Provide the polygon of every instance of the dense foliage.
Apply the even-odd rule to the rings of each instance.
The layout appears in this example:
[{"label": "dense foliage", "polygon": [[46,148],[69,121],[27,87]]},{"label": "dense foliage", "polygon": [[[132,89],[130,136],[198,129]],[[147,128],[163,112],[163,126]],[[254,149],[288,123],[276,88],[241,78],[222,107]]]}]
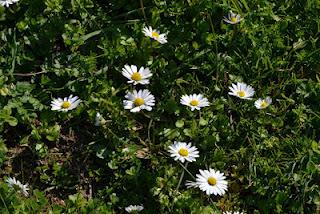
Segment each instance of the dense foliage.
[{"label": "dense foliage", "polygon": [[[315,213],[320,210],[320,62],[320,11],[320,0],[142,0],[138,1],[118,0],[21,0],[9,7],[0,7],[0,162],[1,166],[0,197],[0,213],[122,213],[126,207],[132,204],[144,204],[143,213],[219,213],[232,210],[241,210],[250,213]],[[152,110],[133,113],[123,107],[124,95],[134,88],[141,89],[146,87],[130,85],[120,72],[125,64],[149,67],[153,75],[147,88],[155,95],[156,103]],[[185,183],[201,169],[218,169],[226,175],[228,183],[228,192],[222,196],[208,196],[200,190],[186,188]],[[229,86],[236,82],[244,82],[252,86],[256,91],[254,99],[269,96],[274,100],[268,108],[262,110],[254,108],[254,100],[242,100],[229,95]],[[200,158],[186,166],[169,157],[168,148],[175,141],[190,142],[199,149]],[[67,97],[71,94],[78,96],[83,102],[75,109],[66,113],[51,110],[50,103],[54,97]],[[201,93],[207,97],[212,105],[193,112],[186,106],[180,104],[180,97],[185,94]],[[5,181],[8,176],[15,177],[30,187],[29,196],[25,197],[9,188]],[[168,43],[161,44],[145,36],[142,31],[144,26],[151,26],[167,34]],[[223,22],[230,10],[242,16],[243,20],[234,25]],[[103,116],[104,122],[98,127],[94,124],[97,111]]]}]

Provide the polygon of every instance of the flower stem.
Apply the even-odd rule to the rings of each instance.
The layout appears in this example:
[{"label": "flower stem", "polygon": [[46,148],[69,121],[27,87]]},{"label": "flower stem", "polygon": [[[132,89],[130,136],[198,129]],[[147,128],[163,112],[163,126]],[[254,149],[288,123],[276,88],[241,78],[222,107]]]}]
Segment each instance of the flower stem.
[{"label": "flower stem", "polygon": [[187,170],[187,168],[188,162],[186,162],[183,168],[186,169],[182,171],[178,184],[176,190],[178,190],[180,186],[184,176],[185,170]]},{"label": "flower stem", "polygon": [[1,200],[3,203],[8,213],[10,213],[8,208],[3,198],[1,192],[0,195]]},{"label": "flower stem", "polygon": [[180,164],[189,175],[194,179],[195,179],[195,178],[191,172],[186,168],[187,164],[187,162],[185,167],[184,165],[180,163]]}]

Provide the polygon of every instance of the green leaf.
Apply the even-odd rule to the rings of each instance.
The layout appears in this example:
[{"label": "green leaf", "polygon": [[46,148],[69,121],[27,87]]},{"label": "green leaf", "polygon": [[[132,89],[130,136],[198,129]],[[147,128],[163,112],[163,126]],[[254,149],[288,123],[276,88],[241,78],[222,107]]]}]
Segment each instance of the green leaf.
[{"label": "green leaf", "polygon": [[4,118],[7,123],[11,126],[16,126],[18,124],[18,120],[14,117],[10,116],[8,116]]},{"label": "green leaf", "polygon": [[16,86],[16,90],[20,92],[24,92],[23,93],[27,91],[32,91],[35,86],[31,84],[28,82],[18,82]]},{"label": "green leaf", "polygon": [[101,32],[101,30],[97,30],[97,31],[92,32],[88,34],[84,35],[79,38],[79,40],[85,41],[92,37],[100,34]]},{"label": "green leaf", "polygon": [[199,125],[204,126],[206,126],[208,123],[208,121],[203,118],[200,118]]},{"label": "green leaf", "polygon": [[180,128],[184,126],[184,120],[178,120],[177,122],[176,120],[175,126],[178,128]]}]

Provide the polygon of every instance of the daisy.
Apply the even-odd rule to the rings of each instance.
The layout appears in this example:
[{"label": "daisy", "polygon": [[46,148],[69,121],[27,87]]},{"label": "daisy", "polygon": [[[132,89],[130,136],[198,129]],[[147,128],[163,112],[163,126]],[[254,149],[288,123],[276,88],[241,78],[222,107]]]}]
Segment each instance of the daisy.
[{"label": "daisy", "polygon": [[199,187],[198,183],[196,182],[187,180],[185,186],[186,184],[187,188],[194,188]]},{"label": "daisy", "polygon": [[3,6],[9,7],[10,5],[19,1],[20,0],[0,0],[0,5]]},{"label": "daisy", "polygon": [[148,26],[150,27],[145,26],[143,29],[143,34],[144,32],[145,36],[147,36],[157,41],[162,44],[168,43],[167,42],[166,34],[159,34],[161,33],[157,30],[153,30],[152,27]]},{"label": "daisy", "polygon": [[149,90],[145,89],[143,90],[138,90],[140,91],[133,90],[133,92],[130,92],[125,95],[126,100],[123,101],[124,107],[126,109],[130,109],[131,112],[138,112],[143,109],[146,109],[147,111],[151,111],[153,106],[155,105],[155,99],[153,95],[151,94]]},{"label": "daisy", "polygon": [[196,147],[192,146],[191,147],[191,143],[177,142],[176,140],[173,145],[169,146],[169,152],[171,153],[170,156],[174,158],[175,161],[179,160],[180,161],[183,163],[186,161],[191,162],[195,161],[198,156],[199,158],[199,153]]},{"label": "daisy", "polygon": [[254,104],[257,109],[264,109],[268,107],[272,102],[272,98],[268,97],[264,98],[266,99],[258,98],[260,99],[256,100]]},{"label": "daisy", "polygon": [[29,195],[28,190],[29,190],[28,185],[28,184],[23,185],[22,183],[14,178],[8,177],[5,181],[7,182],[8,186],[18,192],[23,194],[23,195],[27,197]]},{"label": "daisy", "polygon": [[122,69],[122,75],[129,79],[128,83],[132,83],[135,85],[139,84],[146,85],[144,84],[149,84],[149,79],[152,75],[152,74],[148,68],[141,67],[138,72],[138,70],[136,65],[130,65],[132,66],[126,65]]},{"label": "daisy", "polygon": [[238,14],[236,14],[231,11],[230,12],[228,15],[228,18],[226,17],[225,16],[223,20],[228,23],[231,24],[235,24],[239,23],[242,19],[240,15]]},{"label": "daisy", "polygon": [[180,103],[187,106],[191,107],[191,111],[194,111],[195,109],[200,110],[200,108],[205,107],[210,105],[207,98],[203,97],[203,95],[201,94],[194,94],[192,95],[183,95],[180,100]]},{"label": "daisy", "polygon": [[200,174],[197,174],[196,177],[197,177],[196,180],[197,186],[208,195],[214,194],[215,195],[223,195],[226,191],[228,182],[224,179],[226,178],[223,173],[220,173],[220,171],[215,171],[214,169],[210,169],[208,170],[199,170]]},{"label": "daisy", "polygon": [[60,98],[54,99],[51,101],[51,110],[63,111],[66,112],[70,110],[74,109],[78,106],[81,101],[77,96],[73,97],[73,95],[68,96],[70,97],[66,97],[63,99]]},{"label": "daisy", "polygon": [[143,205],[131,205],[125,208],[126,212],[131,213],[135,212],[139,212],[143,210],[144,209]]},{"label": "daisy", "polygon": [[248,100],[252,99],[252,95],[253,96],[255,92],[252,86],[242,83],[237,82],[237,86],[236,84],[232,84],[232,87],[229,87],[230,90],[229,95],[232,95],[238,97],[242,99],[246,99]]}]

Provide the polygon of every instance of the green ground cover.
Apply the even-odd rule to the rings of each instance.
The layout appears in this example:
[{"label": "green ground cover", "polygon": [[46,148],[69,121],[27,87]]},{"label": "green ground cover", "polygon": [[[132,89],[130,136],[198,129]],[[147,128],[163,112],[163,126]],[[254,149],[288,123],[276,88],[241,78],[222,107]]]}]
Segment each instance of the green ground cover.
[{"label": "green ground cover", "polygon": [[[320,212],[320,45],[320,0],[314,0],[118,0],[0,0],[0,41],[0,213],[121,213],[130,212],[128,205],[143,205],[142,213],[222,213],[239,211],[245,213],[304,213],[311,214]],[[126,76],[123,70],[127,64],[146,69],[139,73],[127,66]],[[77,96],[79,100],[57,100],[71,95]],[[151,94],[132,94],[136,90]],[[143,28],[150,26],[152,30],[146,33]],[[201,94],[202,98],[188,95]],[[178,142],[192,143],[189,146]],[[217,171],[224,175],[218,176]]]}]

